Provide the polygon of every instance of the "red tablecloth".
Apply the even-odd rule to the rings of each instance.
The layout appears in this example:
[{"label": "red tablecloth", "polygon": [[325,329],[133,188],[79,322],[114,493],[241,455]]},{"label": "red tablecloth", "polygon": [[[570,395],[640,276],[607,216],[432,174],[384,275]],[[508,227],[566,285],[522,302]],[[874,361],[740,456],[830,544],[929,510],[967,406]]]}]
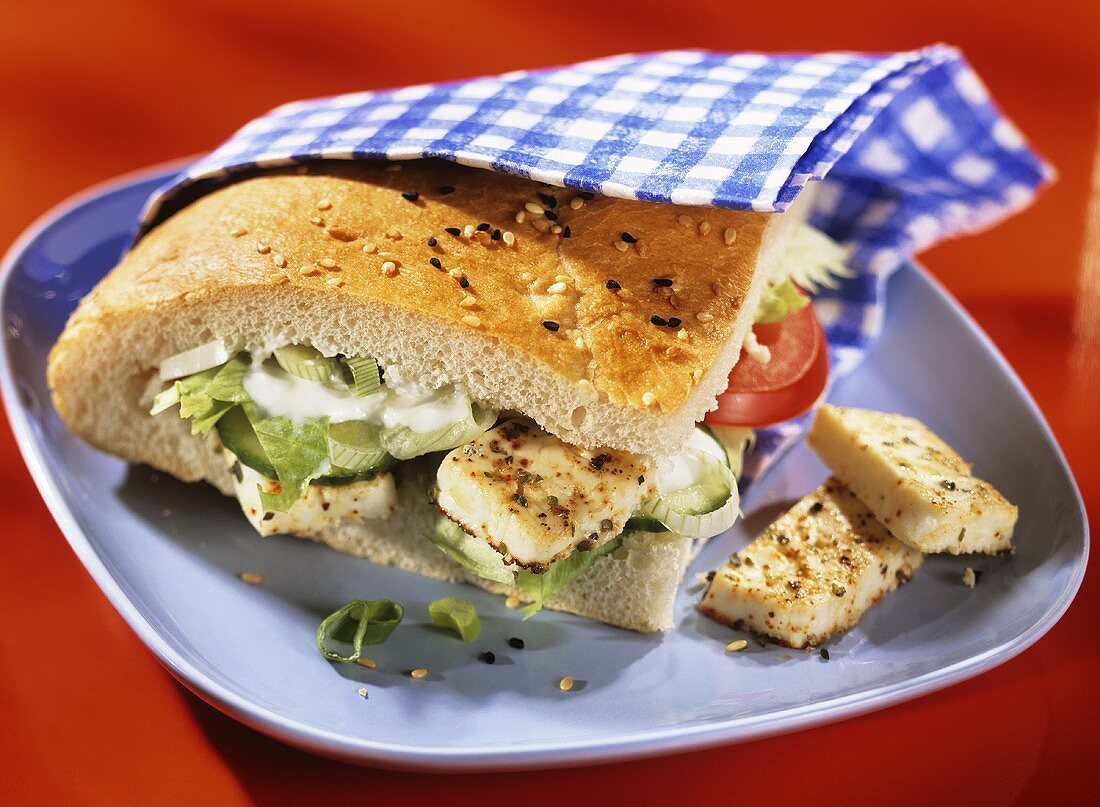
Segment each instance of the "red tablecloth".
[{"label": "red tablecloth", "polygon": [[[961,46],[1007,112],[1061,172],[1061,180],[1034,208],[989,233],[939,247],[924,260],[990,333],[1041,404],[1070,459],[1095,524],[1100,508],[1100,242],[1084,249],[1100,95],[1100,5],[937,0],[895,7],[848,0],[749,5],[729,2],[473,3],[367,3],[360,0],[329,0],[300,6],[255,0],[191,0],[185,3],[114,2],[49,4],[0,0],[0,241],[7,244],[41,211],[74,191],[127,170],[210,148],[247,119],[284,100],[568,62],[621,51],[696,46],[725,50],[900,50],[942,40]],[[192,803],[196,804],[305,803],[346,799],[379,803],[440,803],[465,797],[527,804],[773,802],[930,804],[1079,803],[1095,800],[1100,645],[1095,641],[1100,592],[1089,578],[1062,622],[1032,649],[991,673],[921,700],[840,724],[746,745],[613,766],[524,774],[443,777],[371,771],[318,759],[268,740],[214,711],[174,682],[123,623],[85,573],[42,505],[6,428],[0,431],[0,501],[4,518],[0,567],[0,804]]]}]

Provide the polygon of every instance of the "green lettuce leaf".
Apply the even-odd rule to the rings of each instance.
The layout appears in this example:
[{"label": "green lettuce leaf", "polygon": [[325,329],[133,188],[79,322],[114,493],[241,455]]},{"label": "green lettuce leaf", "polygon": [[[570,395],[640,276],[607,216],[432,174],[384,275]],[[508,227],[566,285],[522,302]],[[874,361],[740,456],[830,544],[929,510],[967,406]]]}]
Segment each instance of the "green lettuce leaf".
[{"label": "green lettuce leaf", "polygon": [[528,570],[520,570],[516,572],[515,587],[531,598],[532,602],[524,607],[524,620],[532,617],[543,608],[545,600],[557,591],[583,574],[602,556],[621,546],[622,540],[621,536],[603,544],[597,548],[587,552],[576,550],[565,558],[554,561],[545,572],[538,574]]},{"label": "green lettuce leaf", "polygon": [[754,319],[756,323],[773,323],[781,321],[789,315],[806,307],[810,302],[809,298],[798,289],[789,278],[775,285],[768,286],[765,291],[757,308]]},{"label": "green lettuce leaf", "polygon": [[261,491],[261,502],[266,510],[287,512],[291,506],[305,495],[309,483],[326,472],[330,465],[328,449],[328,418],[306,419],[296,422],[284,417],[263,418],[251,402],[242,405],[280,483],[280,492],[276,494]]},{"label": "green lettuce leaf", "polygon": [[792,233],[755,313],[755,323],[775,323],[805,307],[809,302],[806,296],[814,294],[822,287],[836,288],[839,279],[851,277],[855,274],[845,266],[850,251],[809,225],[800,223]]},{"label": "green lettuce leaf", "polygon": [[249,360],[245,354],[239,354],[225,363],[176,381],[171,387],[156,396],[151,413],[155,415],[179,403],[181,418],[192,420],[191,429],[193,434],[206,434],[223,415],[236,404],[249,400],[242,383],[249,366]]}]

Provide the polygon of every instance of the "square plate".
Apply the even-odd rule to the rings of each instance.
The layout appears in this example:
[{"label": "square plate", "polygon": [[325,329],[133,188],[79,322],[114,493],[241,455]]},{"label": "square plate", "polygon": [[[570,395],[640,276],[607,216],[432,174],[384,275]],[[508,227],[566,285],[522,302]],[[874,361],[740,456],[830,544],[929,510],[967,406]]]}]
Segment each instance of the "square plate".
[{"label": "square plate", "polygon": [[[677,601],[677,628],[666,636],[633,634],[567,615],[545,612],[528,622],[480,589],[445,584],[345,556],[297,538],[258,539],[233,502],[206,486],[188,485],[96,452],[66,430],[51,405],[44,375],[47,354],[74,305],[114,264],[144,199],[173,172],[162,168],[100,187],[45,217],[15,245],[4,265],[2,311],[5,326],[2,387],[11,423],[31,472],[67,539],[113,605],[172,674],[213,705],[262,732],[322,755],[374,765],[433,770],[482,770],[594,763],[734,742],[835,720],[912,698],[980,673],[1024,650],[1052,626],[1072,601],[1085,569],[1088,540],[1083,505],[1064,459],[1036,406],[1006,363],[969,317],[919,269],[909,265],[891,278],[885,333],[861,368],[836,386],[835,402],[914,414],[943,436],[1021,508],[1014,555],[997,558],[931,557],[910,583],[869,611],[858,627],[829,644],[831,660],[771,645],[728,656],[722,646],[736,635],[694,612],[699,593],[692,574],[718,566],[790,502],[816,486],[827,473],[812,453],[800,445],[754,486],[743,503],[747,519],[711,541],[694,564]],[[370,649],[379,669],[329,664],[314,649],[314,632],[322,616],[353,597],[398,599],[406,606],[407,620],[385,645]],[[484,624],[482,637],[468,646],[432,627],[425,607],[434,599],[455,592],[475,602]],[[966,564],[986,572],[973,591],[960,583]],[[244,586],[236,575],[245,570],[264,574],[263,586]],[[565,694],[556,685],[562,675],[573,675],[579,686]],[[431,670],[427,680],[412,680],[405,673],[416,666]],[[494,667],[476,660],[488,648],[498,656]],[[527,649],[513,651],[505,640],[523,636]]]}]

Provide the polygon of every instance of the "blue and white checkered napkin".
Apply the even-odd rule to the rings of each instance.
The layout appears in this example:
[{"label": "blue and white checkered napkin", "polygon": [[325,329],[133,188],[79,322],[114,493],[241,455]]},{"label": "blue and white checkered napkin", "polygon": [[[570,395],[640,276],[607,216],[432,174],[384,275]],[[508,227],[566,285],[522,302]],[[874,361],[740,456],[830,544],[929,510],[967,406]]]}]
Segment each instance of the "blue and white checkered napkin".
[{"label": "blue and white checkered napkin", "polygon": [[[1027,147],[1017,130],[999,114],[976,75],[955,49],[937,45],[923,50],[889,55],[834,53],[802,56],[678,51],[613,57],[560,68],[291,103],[249,123],[216,151],[193,165],[150,198],[141,223],[146,229],[190,196],[235,173],[319,159],[404,159],[435,157],[616,197],[772,212],[786,209],[809,180],[824,180],[812,214],[813,223],[852,248],[856,277],[815,299],[829,338],[833,380],[855,368],[881,327],[886,277],[913,253],[947,237],[983,228],[1025,206],[1052,173]],[[761,431],[745,480],[758,477],[805,430],[804,418]]]}]

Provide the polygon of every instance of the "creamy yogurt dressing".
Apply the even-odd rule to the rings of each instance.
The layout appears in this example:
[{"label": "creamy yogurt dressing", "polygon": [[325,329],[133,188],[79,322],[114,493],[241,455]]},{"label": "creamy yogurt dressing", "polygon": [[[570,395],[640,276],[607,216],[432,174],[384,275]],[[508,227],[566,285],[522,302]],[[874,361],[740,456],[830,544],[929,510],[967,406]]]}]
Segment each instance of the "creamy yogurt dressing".
[{"label": "creamy yogurt dressing", "polygon": [[703,430],[696,428],[692,432],[682,451],[672,457],[670,461],[658,470],[657,481],[659,492],[665,493],[689,487],[701,481],[706,469],[705,458],[701,453],[709,454],[725,464],[726,456],[721,446]]},{"label": "creamy yogurt dressing", "polygon": [[337,390],[316,382],[297,378],[268,363],[251,365],[243,381],[245,391],[266,415],[287,417],[293,420],[327,417],[334,423],[352,420],[361,420],[386,427],[404,426],[417,433],[427,433],[464,419],[471,415],[468,396],[451,386],[430,390],[418,384],[401,382],[391,371],[385,374],[386,381],[377,393],[359,398],[349,391]]}]

